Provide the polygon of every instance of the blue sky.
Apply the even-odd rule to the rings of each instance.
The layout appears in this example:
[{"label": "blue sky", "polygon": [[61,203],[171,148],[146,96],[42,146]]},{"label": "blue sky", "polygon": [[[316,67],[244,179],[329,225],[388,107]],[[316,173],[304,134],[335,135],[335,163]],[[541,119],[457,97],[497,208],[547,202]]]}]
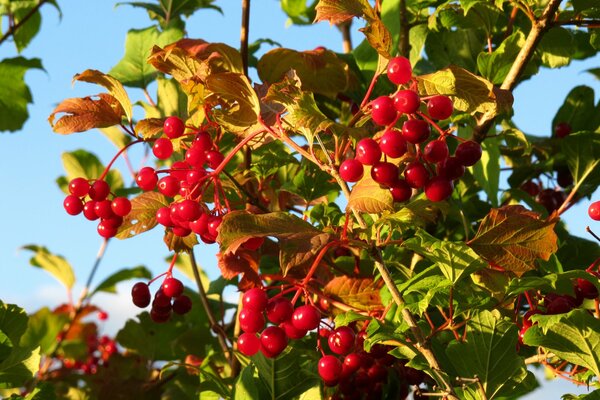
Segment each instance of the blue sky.
[{"label": "blue sky", "polygon": [[[56,104],[64,98],[83,96],[101,92],[101,88],[82,83],[71,86],[72,76],[89,68],[108,72],[124,54],[124,41],[128,29],[149,27],[150,21],[142,10],[124,6],[115,8],[112,0],[61,2],[63,17],[60,21],[56,9],[44,6],[42,31],[22,55],[41,58],[46,71],[29,71],[26,79],[32,90],[34,104],[29,107],[30,118],[21,132],[0,134],[0,184],[4,195],[0,197],[0,224],[2,235],[0,242],[0,270],[4,273],[0,283],[0,297],[3,301],[17,303],[32,311],[44,305],[55,305],[67,298],[59,284],[42,271],[29,267],[27,252],[17,250],[22,246],[33,243],[46,246],[52,251],[63,255],[71,262],[80,281],[85,280],[101,241],[96,232],[95,225],[81,217],[69,217],[62,208],[63,195],[53,181],[63,173],[60,156],[62,152],[83,148],[96,153],[106,164],[117,150],[96,131],[60,137],[51,131],[47,118]],[[590,85],[600,94],[600,82],[582,71],[600,66],[600,58],[574,63],[565,70],[547,70],[521,85],[515,92],[515,119],[522,130],[535,135],[549,135],[551,120],[571,88],[580,84]],[[287,47],[303,50],[323,46],[341,52],[341,34],[325,23],[310,27],[286,27],[286,16],[279,10],[279,2],[272,0],[253,1],[249,39],[272,38]],[[162,244],[162,233],[156,230],[127,241],[112,240],[95,282],[120,268],[144,265],[156,273],[165,271],[168,251]],[[224,11],[224,16],[213,10],[200,11],[187,22],[189,37],[227,43],[235,47],[239,46],[240,1],[227,0],[218,2]],[[136,311],[127,299],[130,285],[120,285],[120,296],[103,296],[98,298],[111,314],[110,330],[121,325],[124,318],[133,316]],[[568,211],[565,219],[573,233],[585,236],[585,226],[592,222],[587,216],[587,200]],[[200,263],[212,278],[218,275],[214,260],[216,245],[201,247],[197,253]],[[5,43],[0,49],[0,59],[17,55],[11,44]],[[132,101],[143,99],[140,91],[130,91]],[[353,28],[354,43],[358,44],[362,38]],[[562,383],[561,392],[568,390]],[[596,223],[596,231],[600,231],[600,224]]]}]

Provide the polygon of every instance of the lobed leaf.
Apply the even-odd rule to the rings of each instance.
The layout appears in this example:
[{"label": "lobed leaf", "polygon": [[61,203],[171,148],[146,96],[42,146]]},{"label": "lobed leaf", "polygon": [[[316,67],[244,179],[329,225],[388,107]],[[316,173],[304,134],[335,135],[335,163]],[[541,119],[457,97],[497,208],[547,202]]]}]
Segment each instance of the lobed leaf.
[{"label": "lobed leaf", "polygon": [[382,310],[384,307],[381,300],[379,292],[384,283],[381,281],[375,282],[373,278],[356,278],[345,276],[339,276],[330,280],[322,290],[326,295],[342,302],[357,309],[365,311]]},{"label": "lobed leaf", "polygon": [[578,194],[583,196],[592,194],[597,188],[600,183],[600,134],[593,132],[581,132],[581,133],[569,135],[561,140],[561,147],[564,153],[569,170],[577,187]]},{"label": "lobed leaf", "polygon": [[228,280],[232,279],[241,274],[242,277],[238,285],[239,290],[243,291],[253,287],[261,285],[261,280],[258,274],[258,261],[255,253],[247,250],[240,249],[235,253],[225,253],[221,252],[217,254],[217,264],[223,277]]},{"label": "lobed leaf", "polygon": [[88,70],[74,76],[73,81],[81,81],[98,84],[106,88],[109,92],[120,104],[124,112],[128,122],[132,122],[132,104],[121,82],[113,77],[97,70],[88,69]]},{"label": "lobed leaf", "polygon": [[364,175],[362,179],[353,186],[349,199],[347,208],[362,212],[371,213],[380,213],[393,210],[393,198],[389,189],[384,188],[372,179],[370,172],[370,168],[365,168]]},{"label": "lobed leaf", "polygon": [[40,268],[47,271],[68,289],[72,288],[75,281],[74,271],[68,261],[63,257],[52,253],[45,247],[34,245],[27,245],[22,247],[23,249],[28,250],[34,253],[33,257],[30,258],[30,263],[32,266]]},{"label": "lobed leaf", "polygon": [[152,277],[152,272],[145,267],[141,266],[138,267],[122,269],[112,274],[97,285],[90,295],[90,297],[96,293],[101,292],[116,293],[116,286],[118,283],[136,278],[151,279]]}]

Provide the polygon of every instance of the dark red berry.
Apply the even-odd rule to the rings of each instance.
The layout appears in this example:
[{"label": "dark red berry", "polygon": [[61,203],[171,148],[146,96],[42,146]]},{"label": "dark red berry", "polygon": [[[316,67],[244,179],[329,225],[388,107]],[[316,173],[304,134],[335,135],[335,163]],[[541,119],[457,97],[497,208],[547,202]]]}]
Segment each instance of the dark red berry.
[{"label": "dark red berry", "polygon": [[591,219],[596,221],[600,221],[600,201],[597,201],[593,203],[588,207],[588,214]]},{"label": "dark red berry", "polygon": [[137,307],[144,308],[150,304],[151,298],[149,287],[146,283],[141,282],[137,282],[132,288],[131,293],[133,302]]},{"label": "dark red berry", "polygon": [[242,354],[251,357],[259,351],[261,342],[259,338],[253,333],[246,333],[248,332],[240,334],[237,341],[238,349]]},{"label": "dark red berry", "polygon": [[397,116],[397,112],[394,106],[394,101],[388,96],[380,96],[372,101],[371,106],[372,106],[371,115],[373,121],[377,124],[382,126],[386,126],[392,124],[396,120]]},{"label": "dark red berry", "polygon": [[383,135],[381,136],[379,145],[382,152],[388,156],[392,158],[398,158],[404,155],[407,150],[407,146],[406,141],[398,130],[392,129],[387,129]]},{"label": "dark red berry", "polygon": [[150,312],[150,316],[154,323],[164,323],[168,321],[170,319],[171,313],[170,311],[166,312],[162,312],[156,309],[152,308]]},{"label": "dark red berry", "polygon": [[152,149],[153,154],[159,159],[164,160],[170,158],[173,152],[173,145],[170,139],[164,138],[158,138],[154,143]]},{"label": "dark red berry", "polygon": [[570,311],[574,308],[574,304],[572,300],[571,300],[566,296],[556,296],[553,300],[549,302],[546,307],[546,314],[550,315],[561,314],[566,313]]},{"label": "dark red berry", "polygon": [[451,195],[454,188],[452,182],[446,178],[437,176],[431,179],[425,186],[425,192],[426,196],[430,201],[437,202],[447,199]]},{"label": "dark red berry", "polygon": [[244,308],[240,312],[238,316],[240,327],[244,332],[254,333],[258,332],[262,330],[266,322],[262,312]]},{"label": "dark red berry", "polygon": [[114,228],[116,229],[120,227],[123,221],[123,217],[122,217],[114,215],[108,218],[102,218],[101,220],[106,227],[110,228]]},{"label": "dark red berry", "polygon": [[79,197],[71,194],[65,197],[63,204],[65,211],[70,215],[78,215],[83,211],[84,207],[83,203]]},{"label": "dark red berry", "polygon": [[575,291],[576,295],[580,296],[585,299],[594,299],[598,297],[599,293],[597,288],[594,284],[587,280],[582,278],[577,278],[575,285]]},{"label": "dark red berry", "polygon": [[550,214],[555,211],[560,207],[557,196],[555,194],[555,190],[551,189],[544,189],[537,195],[536,201],[544,207]]},{"label": "dark red berry", "polygon": [[431,118],[438,120],[443,120],[449,118],[452,114],[453,110],[453,106],[452,101],[449,97],[441,95],[437,95],[429,99],[427,106],[428,112]]},{"label": "dark red berry", "polygon": [[459,144],[456,149],[455,153],[455,157],[460,161],[462,165],[467,166],[471,166],[477,163],[481,159],[482,153],[482,149],[479,143],[472,141],[466,141]]},{"label": "dark red berry", "polygon": [[192,231],[190,228],[182,226],[177,226],[177,225],[172,227],[172,231],[175,236],[182,237],[186,237],[192,233]]},{"label": "dark red berry", "polygon": [[220,164],[224,161],[224,157],[222,153],[216,150],[211,150],[207,152],[206,153],[206,158],[208,166],[213,170],[218,168]]},{"label": "dark red berry", "polygon": [[405,140],[411,143],[416,144],[422,143],[428,139],[431,133],[431,129],[429,123],[423,120],[417,119],[412,119],[405,121],[402,127],[402,135]]},{"label": "dark red berry", "polygon": [[533,310],[529,310],[524,314],[523,319],[523,327],[525,327],[529,328],[533,323],[531,320],[531,316],[538,314],[542,314],[542,312],[540,310],[536,309],[531,309]]},{"label": "dark red berry", "polygon": [[429,173],[423,164],[417,161],[415,161],[407,165],[404,171],[404,175],[406,183],[410,186],[414,188],[421,188],[425,186],[429,179]]},{"label": "dark red berry", "polygon": [[176,314],[183,315],[187,313],[191,310],[192,306],[192,302],[190,298],[186,295],[182,295],[177,297],[176,297],[173,302],[172,307],[173,310]]},{"label": "dark red berry", "polygon": [[163,125],[163,129],[165,134],[168,138],[173,139],[177,138],[183,135],[185,128],[183,121],[179,118],[175,116],[173,116],[166,118]]},{"label": "dark red berry", "polygon": [[350,352],[354,348],[355,338],[355,333],[350,327],[346,326],[342,326],[335,329],[331,334],[328,339],[328,343],[329,347],[334,354],[344,355]]},{"label": "dark red berry", "polygon": [[342,372],[342,377],[347,377],[351,375],[358,370],[361,366],[361,358],[359,354],[355,353],[350,353],[344,358]]},{"label": "dark red berry", "polygon": [[417,112],[420,106],[420,97],[415,91],[411,90],[401,90],[396,93],[393,99],[394,105],[397,111],[404,114],[412,114]]},{"label": "dark red berry", "polygon": [[315,329],[319,326],[321,315],[320,311],[312,305],[304,305],[295,309],[292,315],[292,322],[296,328],[309,331]]},{"label": "dark red berry", "polygon": [[562,138],[570,134],[572,130],[571,125],[565,122],[559,122],[561,123],[557,123],[554,129],[554,132],[557,138]]},{"label": "dark red berry", "polygon": [[405,84],[411,80],[412,74],[412,67],[410,62],[407,58],[403,57],[395,57],[389,60],[387,71],[387,75],[389,80],[393,83],[397,85]]},{"label": "dark red berry", "polygon": [[287,321],[291,318],[294,311],[293,305],[290,300],[284,297],[276,297],[269,300],[266,309],[266,314],[269,321],[275,324],[278,324]]},{"label": "dark red berry", "polygon": [[529,194],[529,195],[534,197],[538,195],[540,191],[540,186],[531,180],[529,180],[522,184],[520,188]]},{"label": "dark red berry", "polygon": [[87,179],[81,177],[77,177],[70,181],[69,186],[69,192],[73,195],[79,197],[83,197],[88,195],[90,189],[90,185]]},{"label": "dark red berry", "polygon": [[341,377],[342,371],[342,364],[340,360],[336,357],[332,355],[325,355],[319,360],[318,367],[318,372],[322,379],[328,382],[337,381]]},{"label": "dark red berry", "polygon": [[445,140],[438,139],[430,141],[425,147],[423,151],[423,155],[426,161],[432,163],[437,163],[442,161],[446,159],[449,155],[449,151],[448,146]]},{"label": "dark red berry", "polygon": [[115,197],[111,203],[111,208],[113,212],[115,215],[123,217],[127,215],[131,210],[132,206],[130,200],[125,197]]},{"label": "dark red berry", "polygon": [[269,300],[266,292],[260,288],[252,288],[245,292],[242,298],[242,304],[243,308],[249,309],[260,312],[264,311],[267,306]]},{"label": "dark red berry", "polygon": [[381,156],[381,150],[378,143],[374,139],[370,138],[364,138],[359,141],[356,146],[356,154],[355,159],[362,163],[364,165],[372,165],[376,162],[380,160]]},{"label": "dark red berry", "polygon": [[295,340],[300,339],[306,336],[307,332],[306,330],[297,329],[290,321],[286,321],[282,323],[281,322],[280,326],[285,332],[287,337]]},{"label": "dark red berry", "polygon": [[394,163],[378,161],[373,166],[371,170],[371,176],[374,181],[378,183],[390,187],[398,180],[399,172],[398,168]]},{"label": "dark red berry", "polygon": [[152,308],[162,313],[169,313],[172,309],[171,298],[164,293],[161,287],[155,294],[154,299],[152,302]]},{"label": "dark red berry", "polygon": [[153,190],[156,186],[158,179],[157,175],[153,167],[143,167],[139,172],[136,178],[136,182],[141,189],[145,191],[149,191]]},{"label": "dark red berry", "polygon": [[560,187],[565,188],[570,187],[573,183],[573,177],[569,169],[565,167],[561,168],[557,168],[557,182]]},{"label": "dark red berry", "polygon": [[407,201],[411,198],[412,194],[412,189],[404,179],[398,179],[390,188],[394,202],[403,202]]},{"label": "dark red berry", "polygon": [[339,172],[340,176],[344,181],[349,182],[355,182],[359,181],[362,177],[364,172],[363,164],[359,161],[355,159],[347,159],[340,165]]},{"label": "dark red berry", "polygon": [[110,192],[110,187],[106,181],[102,180],[96,180],[91,186],[88,193],[89,197],[93,200],[99,201],[103,200],[107,198]]},{"label": "dark red berry", "polygon": [[271,326],[264,329],[260,336],[261,348],[264,355],[269,358],[275,358],[286,348],[288,343],[288,339],[283,329],[279,327],[275,326]]},{"label": "dark red berry", "polygon": [[437,172],[438,176],[443,177],[449,180],[454,180],[458,179],[464,175],[465,167],[456,157],[452,156],[437,164]]},{"label": "dark red berry", "polygon": [[174,298],[181,296],[183,292],[184,287],[181,281],[177,279],[172,277],[167,277],[163,282],[161,288],[164,294],[169,297]]}]

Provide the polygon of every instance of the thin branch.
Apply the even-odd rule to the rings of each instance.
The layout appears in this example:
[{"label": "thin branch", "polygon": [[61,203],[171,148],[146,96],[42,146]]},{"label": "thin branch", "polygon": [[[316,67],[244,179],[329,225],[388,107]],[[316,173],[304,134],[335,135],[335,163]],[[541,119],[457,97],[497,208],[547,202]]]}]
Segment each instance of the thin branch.
[{"label": "thin branch", "polygon": [[542,354],[539,354],[532,356],[529,357],[524,360],[524,363],[528,365],[531,364],[535,364],[543,362],[550,358],[552,358],[556,356],[552,353],[546,353]]},{"label": "thin branch", "polygon": [[222,173],[233,183],[236,188],[244,194],[247,198],[248,203],[256,207],[265,212],[269,212],[268,208],[261,204],[258,198],[250,193],[247,189],[236,180],[230,173],[223,169]]},{"label": "thin branch", "polygon": [[400,32],[399,51],[401,56],[408,58],[410,54],[410,32],[411,26],[408,21],[408,13],[407,9],[406,0],[400,0],[399,4],[400,10]]},{"label": "thin branch", "polygon": [[582,18],[580,19],[575,19],[559,21],[559,20],[552,22],[552,26],[561,26],[570,25],[583,27],[596,28],[600,27],[600,19],[590,19]]},{"label": "thin branch", "polygon": [[102,242],[97,254],[93,265],[87,280],[84,288],[80,296],[76,309],[79,309],[84,300],[89,299],[88,295],[91,284],[94,277],[97,271],[101,261],[103,259],[109,240],[110,239],[104,239]]},{"label": "thin branch", "polygon": [[50,0],[40,0],[40,2],[29,11],[19,22],[15,24],[11,24],[8,29],[0,39],[0,45],[10,37],[14,35],[16,31],[32,17],[40,9],[42,5],[48,2]]},{"label": "thin branch", "polygon": [[337,25],[338,29],[341,31],[343,43],[343,51],[344,53],[348,53],[352,52],[353,48],[351,36],[351,31],[350,31],[352,20],[348,20],[347,22],[341,23]]},{"label": "thin branch", "polygon": [[250,0],[242,0],[242,19],[240,35],[240,51],[242,59],[243,65],[243,70],[245,75],[248,76],[248,61],[249,57],[248,50],[249,31],[250,11]]}]

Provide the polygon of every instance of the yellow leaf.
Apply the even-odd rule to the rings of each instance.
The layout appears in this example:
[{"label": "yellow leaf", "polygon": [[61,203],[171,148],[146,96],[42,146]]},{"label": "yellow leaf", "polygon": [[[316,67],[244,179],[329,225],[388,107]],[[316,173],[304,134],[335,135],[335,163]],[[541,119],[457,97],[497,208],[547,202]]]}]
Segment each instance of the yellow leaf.
[{"label": "yellow leaf", "polygon": [[[48,119],[54,132],[61,134],[67,134],[86,131],[95,128],[103,128],[113,126],[121,123],[124,112],[120,104],[112,95],[102,93],[98,95],[97,99],[89,97],[81,98],[72,98],[62,101],[53,111]],[[54,122],[56,115],[65,113],[56,122]]]},{"label": "yellow leaf", "polygon": [[128,122],[132,122],[132,104],[122,84],[116,79],[97,70],[88,69],[80,74],[74,75],[73,81],[81,81],[98,84],[106,88],[113,97],[119,102],[125,113]]}]

